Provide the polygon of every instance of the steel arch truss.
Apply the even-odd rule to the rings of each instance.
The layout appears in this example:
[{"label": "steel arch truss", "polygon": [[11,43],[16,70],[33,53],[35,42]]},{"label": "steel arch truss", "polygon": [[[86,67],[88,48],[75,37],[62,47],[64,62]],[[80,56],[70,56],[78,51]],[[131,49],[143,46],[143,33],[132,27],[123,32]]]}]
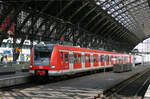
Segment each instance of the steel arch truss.
[{"label": "steel arch truss", "polygon": [[[114,2],[110,0],[102,0],[104,1],[96,0],[43,0],[45,1],[39,0],[17,0],[13,1],[9,0],[2,0],[1,5],[0,13],[1,15],[0,24],[3,25],[5,21],[8,17],[10,18],[8,23],[5,28],[1,31],[0,36],[1,40],[10,36],[17,38],[27,38],[31,40],[46,41],[59,41],[63,36],[65,41],[74,43],[72,45],[97,49],[111,50],[122,51],[130,51],[144,37],[142,33],[141,26],[139,25],[137,19],[140,17],[133,17],[139,13],[138,9],[132,10],[132,8],[137,8],[140,4],[147,9],[147,6],[143,6],[147,4],[147,0],[143,0],[144,2],[139,3],[135,5],[132,4],[137,3],[137,0],[131,0],[134,2],[126,2],[118,0]],[[8,33],[9,30],[13,23],[14,24],[13,29],[14,27],[14,34]],[[136,29],[140,26],[139,30]],[[136,34],[137,31],[141,31]],[[149,20],[148,15],[146,16]],[[133,5],[132,7],[128,6]],[[115,9],[114,7],[118,7]]]}]

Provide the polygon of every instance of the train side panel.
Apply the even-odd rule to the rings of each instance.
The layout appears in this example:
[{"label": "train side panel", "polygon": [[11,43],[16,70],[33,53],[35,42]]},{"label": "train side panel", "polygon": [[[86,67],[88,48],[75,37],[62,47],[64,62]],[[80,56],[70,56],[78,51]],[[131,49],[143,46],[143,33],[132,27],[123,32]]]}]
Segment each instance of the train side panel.
[{"label": "train side panel", "polygon": [[[78,72],[89,71],[97,69],[106,68],[104,67],[108,68],[113,66],[113,64],[117,64],[117,63],[121,64],[126,63],[127,59],[126,59],[128,56],[128,62],[131,62],[131,58],[129,55],[116,53],[103,51],[98,51],[89,49],[73,47],[66,46],[60,45],[54,45],[53,51],[52,51],[50,59],[50,64],[48,65],[34,65],[35,66],[31,69],[34,70],[48,70],[48,75],[51,76],[55,76],[67,74],[72,74]],[[31,63],[33,65],[33,57],[34,51],[32,48]]]}]

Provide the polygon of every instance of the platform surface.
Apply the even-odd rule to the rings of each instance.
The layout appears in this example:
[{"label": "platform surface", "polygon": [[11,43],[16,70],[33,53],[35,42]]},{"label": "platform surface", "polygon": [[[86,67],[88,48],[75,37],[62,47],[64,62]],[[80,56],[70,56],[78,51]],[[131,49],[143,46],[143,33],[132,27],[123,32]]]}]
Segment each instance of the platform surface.
[{"label": "platform surface", "polygon": [[18,98],[33,99],[57,99],[86,99],[90,98],[90,99],[97,95],[97,94],[102,92],[102,91],[107,89],[130,77],[136,74],[137,73],[142,71],[148,68],[150,68],[150,66],[147,65],[143,66],[137,65],[132,71],[128,72],[118,73],[114,73],[113,71],[109,72],[104,72],[88,75],[71,79],[57,82],[53,83],[46,84],[38,86],[30,87],[31,88],[26,88],[19,90],[14,90],[2,92],[0,94],[1,97],[8,97],[14,99]]},{"label": "platform surface", "polygon": [[13,78],[14,77],[24,76],[28,76],[32,75],[28,72],[15,72],[17,73],[9,74],[4,74],[0,75],[0,80],[5,79]]}]

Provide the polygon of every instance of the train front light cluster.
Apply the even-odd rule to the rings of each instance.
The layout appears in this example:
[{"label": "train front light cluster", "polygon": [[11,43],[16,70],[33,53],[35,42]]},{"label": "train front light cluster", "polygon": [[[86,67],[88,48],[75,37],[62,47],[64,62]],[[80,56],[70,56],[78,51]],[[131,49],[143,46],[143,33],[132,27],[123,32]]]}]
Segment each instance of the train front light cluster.
[{"label": "train front light cluster", "polygon": [[29,68],[32,68],[32,65],[30,65]]},{"label": "train front light cluster", "polygon": [[53,69],[56,67],[53,65],[51,66],[49,67]]}]

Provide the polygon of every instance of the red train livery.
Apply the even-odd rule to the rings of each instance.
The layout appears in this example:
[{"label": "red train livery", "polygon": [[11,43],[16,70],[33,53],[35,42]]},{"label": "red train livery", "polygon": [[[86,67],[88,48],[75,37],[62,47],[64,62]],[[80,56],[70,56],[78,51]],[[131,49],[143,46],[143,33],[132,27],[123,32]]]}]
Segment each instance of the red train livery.
[{"label": "red train livery", "polygon": [[30,72],[35,75],[40,76],[46,76],[44,75],[51,76],[58,76],[67,74],[68,75],[74,74],[76,73],[89,71],[96,70],[104,68],[110,68],[114,65],[112,64],[120,64],[131,63],[131,55],[119,53],[103,51],[99,50],[95,50],[84,48],[76,47],[72,46],[68,46],[56,44],[36,44],[32,49],[31,55],[31,59],[30,64],[31,64],[30,68]]}]

